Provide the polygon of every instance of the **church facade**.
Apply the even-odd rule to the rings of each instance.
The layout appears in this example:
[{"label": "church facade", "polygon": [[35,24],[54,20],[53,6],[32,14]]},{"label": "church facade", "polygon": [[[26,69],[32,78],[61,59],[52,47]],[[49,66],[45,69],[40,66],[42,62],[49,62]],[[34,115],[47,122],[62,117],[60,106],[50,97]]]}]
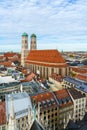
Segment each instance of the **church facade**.
[{"label": "church facade", "polygon": [[[21,63],[21,65],[26,66],[24,67],[30,68],[33,72],[37,74],[42,78],[48,78],[51,74],[56,73],[59,75],[62,75],[63,77],[67,75],[68,75],[68,66],[65,61],[64,59],[58,50],[37,50],[36,37],[36,35],[34,34],[31,35],[30,50],[28,51],[27,52],[23,50],[26,50],[26,46],[27,47],[27,51],[28,49],[28,45],[26,45],[25,46],[25,42],[22,42],[22,49],[21,60],[22,58]],[[24,36],[22,35],[22,39],[25,39],[23,38],[27,36]],[[28,40],[26,43],[27,44],[28,44]],[[23,53],[25,52],[26,54]],[[22,64],[23,63],[25,64]]]}]

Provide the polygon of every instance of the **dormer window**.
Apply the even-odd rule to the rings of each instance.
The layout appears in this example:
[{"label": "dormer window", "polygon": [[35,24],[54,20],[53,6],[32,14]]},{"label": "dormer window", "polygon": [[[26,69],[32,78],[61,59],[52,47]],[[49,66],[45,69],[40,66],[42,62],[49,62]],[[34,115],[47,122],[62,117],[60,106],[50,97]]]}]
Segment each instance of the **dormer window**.
[{"label": "dormer window", "polygon": [[55,100],[53,99],[51,99],[52,104],[55,104]]},{"label": "dormer window", "polygon": [[48,105],[52,105],[51,104],[50,100],[47,100]]},{"label": "dormer window", "polygon": [[44,100],[43,103],[44,107],[46,107],[46,102]]}]

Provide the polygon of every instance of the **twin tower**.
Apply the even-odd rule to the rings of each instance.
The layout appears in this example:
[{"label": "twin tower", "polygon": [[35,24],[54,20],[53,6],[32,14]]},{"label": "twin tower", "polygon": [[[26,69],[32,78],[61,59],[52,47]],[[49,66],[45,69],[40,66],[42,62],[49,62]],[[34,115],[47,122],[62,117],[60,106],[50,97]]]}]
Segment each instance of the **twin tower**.
[{"label": "twin tower", "polygon": [[[24,32],[22,35],[22,43],[21,56],[21,64],[24,68],[25,64],[25,60],[29,52],[28,45],[28,34]],[[32,34],[30,38],[30,50],[36,50],[37,48],[36,39],[36,35],[34,34]]]}]

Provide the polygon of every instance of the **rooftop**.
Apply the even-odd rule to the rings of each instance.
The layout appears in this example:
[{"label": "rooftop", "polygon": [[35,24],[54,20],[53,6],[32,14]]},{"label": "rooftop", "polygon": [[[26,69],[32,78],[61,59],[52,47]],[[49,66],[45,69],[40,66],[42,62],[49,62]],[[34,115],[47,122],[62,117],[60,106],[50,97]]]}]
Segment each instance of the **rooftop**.
[{"label": "rooftop", "polygon": [[34,104],[34,100],[37,106],[38,103],[40,103],[40,105],[41,109],[45,108],[43,109],[51,107],[52,105],[52,107],[56,105],[57,103],[55,99],[53,94],[50,92],[43,92],[45,93],[38,94],[34,96],[31,96],[31,99]]},{"label": "rooftop", "polygon": [[62,76],[55,73],[50,76],[50,77],[55,80],[61,82],[62,80]]},{"label": "rooftop", "polygon": [[13,76],[9,76],[1,77],[0,75],[0,84],[6,83],[17,82],[19,82],[13,78],[11,77]]},{"label": "rooftop", "polygon": [[80,85],[76,86],[76,88],[82,91],[87,93],[87,85]]},{"label": "rooftop", "polygon": [[5,102],[0,102],[0,125],[2,125],[6,124],[6,106]]},{"label": "rooftop", "polygon": [[60,53],[60,52],[57,51],[59,50],[31,50],[28,55],[26,59],[26,63],[30,63],[42,65],[49,66],[54,66],[56,67],[61,66],[59,67],[63,66],[61,67],[67,67],[67,65],[64,59]]},{"label": "rooftop", "polygon": [[28,35],[25,31],[22,35],[23,38],[23,36],[28,37]]},{"label": "rooftop", "polygon": [[85,96],[85,95],[73,88],[69,88],[68,90],[71,95],[73,98],[74,99],[78,99],[86,97]]},{"label": "rooftop", "polygon": [[66,89],[62,89],[62,90],[55,91],[54,93],[58,101],[59,106],[61,107],[62,105],[62,107],[67,106],[73,104],[72,101],[72,100],[67,90]]},{"label": "rooftop", "polygon": [[31,38],[34,37],[36,38],[36,36],[37,35],[33,34],[32,33]]},{"label": "rooftop", "polygon": [[36,94],[42,93],[47,90],[42,87],[41,86],[38,82],[32,81],[30,82],[24,82],[22,83],[23,87],[23,89],[28,88],[30,96],[31,95],[35,95]]},{"label": "rooftop", "polygon": [[6,112],[7,122],[8,120],[8,119],[10,111],[10,104],[11,98],[12,96],[14,106],[14,110],[16,118],[17,119],[21,117],[23,117],[27,115],[28,115],[28,106],[30,106],[32,110],[31,98],[30,100],[30,98],[26,92],[18,92],[20,93],[16,93],[8,94],[6,96]]},{"label": "rooftop", "polygon": [[64,78],[64,80],[70,83],[77,85],[87,85],[87,82],[84,81],[76,78],[73,78],[68,76]]},{"label": "rooftop", "polygon": [[31,130],[46,130],[43,128],[42,127],[35,119],[30,129]]}]

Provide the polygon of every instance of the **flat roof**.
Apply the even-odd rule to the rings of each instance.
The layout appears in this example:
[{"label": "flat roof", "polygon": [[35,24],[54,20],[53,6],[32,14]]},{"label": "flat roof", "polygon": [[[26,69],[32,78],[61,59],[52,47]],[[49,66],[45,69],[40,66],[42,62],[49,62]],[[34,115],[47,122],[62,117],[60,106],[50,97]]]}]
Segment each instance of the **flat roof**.
[{"label": "flat roof", "polygon": [[27,87],[29,90],[30,88],[30,94],[29,92],[30,95],[38,93],[41,93],[47,90],[43,89],[39,83],[34,81],[30,81],[32,82],[26,82],[22,83],[23,87],[23,89]]},{"label": "flat roof", "polygon": [[7,76],[1,77],[0,75],[0,84],[5,83],[16,82],[18,81],[13,78],[11,77],[13,76]]}]

